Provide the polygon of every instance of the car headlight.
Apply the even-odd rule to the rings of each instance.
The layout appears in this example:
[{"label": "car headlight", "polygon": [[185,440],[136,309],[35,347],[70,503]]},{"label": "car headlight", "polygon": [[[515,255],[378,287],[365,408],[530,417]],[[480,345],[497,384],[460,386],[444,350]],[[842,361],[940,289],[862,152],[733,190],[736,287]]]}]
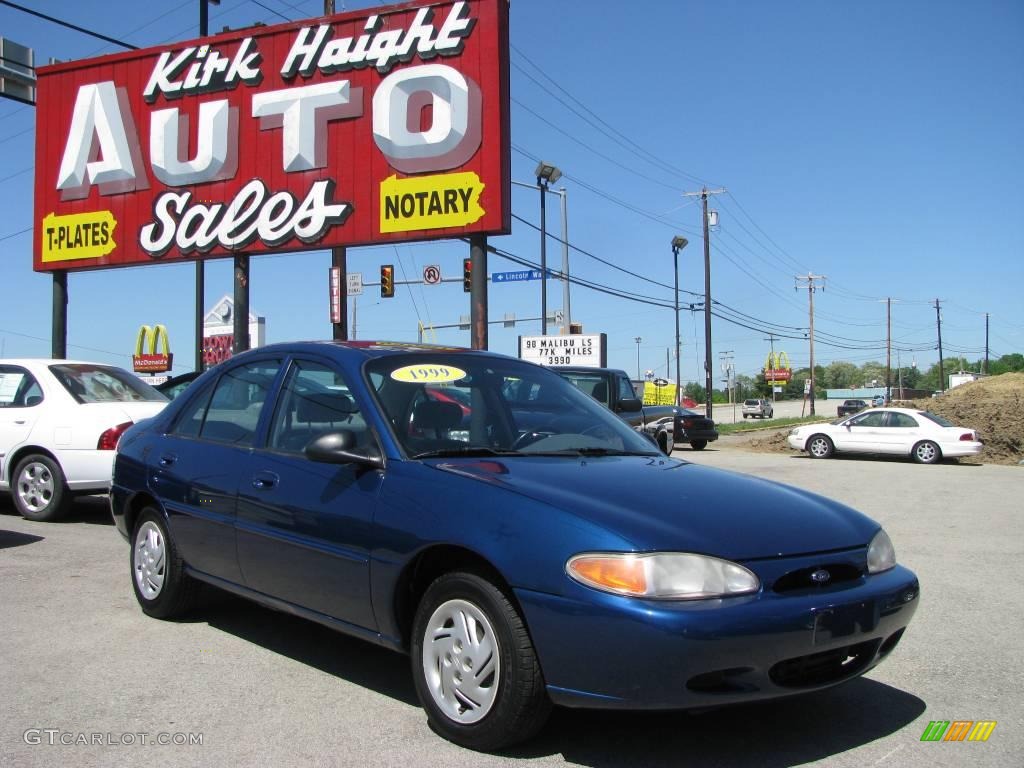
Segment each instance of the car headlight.
[{"label": "car headlight", "polygon": [[894,547],[890,539],[884,530],[879,530],[873,538],[868,548],[867,557],[868,573],[880,573],[893,568],[896,564],[896,559]]},{"label": "car headlight", "polygon": [[626,596],[655,599],[696,600],[748,594],[757,591],[760,586],[757,576],[745,567],[729,561],[702,555],[687,553],[583,553],[570,558],[566,565],[566,574],[580,583],[604,591]]}]

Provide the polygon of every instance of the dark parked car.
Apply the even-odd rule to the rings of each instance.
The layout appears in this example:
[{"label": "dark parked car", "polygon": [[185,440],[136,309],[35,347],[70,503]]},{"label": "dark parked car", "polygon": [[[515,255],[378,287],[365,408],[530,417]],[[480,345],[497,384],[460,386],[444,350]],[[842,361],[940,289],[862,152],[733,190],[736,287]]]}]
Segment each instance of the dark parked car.
[{"label": "dark parked car", "polygon": [[868,403],[861,399],[847,399],[842,404],[837,407],[837,413],[838,417],[843,417],[851,415],[869,407]]},{"label": "dark parked car", "polygon": [[703,414],[685,408],[669,406],[644,406],[644,411],[650,423],[674,424],[674,440],[677,445],[688,443],[695,450],[703,450],[709,443],[718,439],[719,435],[713,420],[708,418]]},{"label": "dark parked car", "polygon": [[[666,457],[613,413],[548,369],[485,351],[354,341],[281,344],[244,352],[206,373],[161,413],[124,433],[116,457],[110,503],[117,529],[130,543],[130,580],[142,610],[153,617],[172,618],[186,612],[201,581],[409,655],[416,691],[433,728],[447,739],[475,749],[500,749],[539,731],[553,704],[620,709],[704,708],[817,690],[858,677],[893,651],[917,608],[919,585],[913,573],[897,564],[890,539],[875,521],[823,496]],[[430,389],[464,392],[471,409],[467,429],[461,404],[431,397]]]}]

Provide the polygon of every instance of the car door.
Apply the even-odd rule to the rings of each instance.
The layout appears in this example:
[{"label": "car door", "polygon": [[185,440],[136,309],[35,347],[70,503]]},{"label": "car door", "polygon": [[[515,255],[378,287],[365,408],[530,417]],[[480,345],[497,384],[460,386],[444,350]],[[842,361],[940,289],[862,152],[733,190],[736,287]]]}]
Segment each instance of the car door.
[{"label": "car door", "polygon": [[238,491],[237,524],[238,556],[245,582],[251,589],[369,630],[376,627],[370,603],[369,580],[369,556],[374,508],[383,473],[359,465],[318,463],[307,459],[302,448],[320,434],[344,428],[355,433],[357,449],[377,442],[355,402],[344,376],[324,360],[304,358],[292,360],[280,390],[265,445],[254,450],[247,460]]},{"label": "car door", "polygon": [[887,431],[887,453],[900,454],[909,454],[914,444],[922,438],[922,428],[916,419],[907,414],[896,412],[888,412]]},{"label": "car door", "polygon": [[841,430],[840,440],[836,440],[836,449],[857,452],[884,452],[885,413],[873,411],[859,414],[848,421],[845,428]]},{"label": "car door", "polygon": [[25,442],[42,412],[43,392],[34,376],[25,367],[12,365],[0,365],[0,478],[6,478],[9,470],[6,466],[7,459],[19,445]]},{"label": "car door", "polygon": [[150,485],[168,513],[171,530],[182,557],[192,567],[207,574],[236,583],[242,582],[236,551],[235,517],[238,486],[245,473],[265,402],[282,362],[272,357],[229,368],[201,391],[187,395],[190,399],[168,431],[154,447],[149,458],[152,469]]}]

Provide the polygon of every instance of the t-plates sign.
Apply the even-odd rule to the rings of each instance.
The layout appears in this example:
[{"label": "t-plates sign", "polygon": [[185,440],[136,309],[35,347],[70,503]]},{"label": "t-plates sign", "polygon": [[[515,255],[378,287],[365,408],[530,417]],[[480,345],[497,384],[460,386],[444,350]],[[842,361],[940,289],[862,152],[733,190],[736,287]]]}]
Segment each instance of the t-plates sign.
[{"label": "t-plates sign", "polygon": [[439,265],[426,265],[423,270],[423,282],[429,285],[433,285],[440,284],[442,278],[441,273],[441,269]]},{"label": "t-plates sign", "polygon": [[414,0],[409,3],[267,27],[238,30],[193,41],[42,67],[38,71],[37,124],[36,161],[34,269],[75,270],[271,251],[287,251],[510,231],[509,171],[508,0]]}]

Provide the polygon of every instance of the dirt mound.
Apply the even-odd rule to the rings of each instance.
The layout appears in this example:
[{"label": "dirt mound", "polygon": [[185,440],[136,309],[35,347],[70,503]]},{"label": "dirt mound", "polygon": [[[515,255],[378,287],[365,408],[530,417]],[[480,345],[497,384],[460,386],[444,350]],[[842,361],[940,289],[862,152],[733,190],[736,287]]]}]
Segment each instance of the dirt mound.
[{"label": "dirt mound", "polygon": [[970,427],[978,430],[985,444],[985,449],[979,457],[962,461],[999,464],[1017,464],[1024,459],[1024,373],[1008,373],[983,379],[956,387],[935,398],[912,401],[908,406],[930,411],[945,417],[958,426]]},{"label": "dirt mound", "polygon": [[[937,397],[913,401],[893,402],[895,406],[921,409],[943,416],[958,426],[973,428],[979,432],[985,444],[984,450],[978,457],[962,458],[960,462],[1016,465],[1024,460],[1024,373],[1008,373],[983,379],[956,387]],[[719,447],[753,451],[787,453],[792,452],[786,441],[790,428],[775,431],[725,435],[719,442]]]}]

